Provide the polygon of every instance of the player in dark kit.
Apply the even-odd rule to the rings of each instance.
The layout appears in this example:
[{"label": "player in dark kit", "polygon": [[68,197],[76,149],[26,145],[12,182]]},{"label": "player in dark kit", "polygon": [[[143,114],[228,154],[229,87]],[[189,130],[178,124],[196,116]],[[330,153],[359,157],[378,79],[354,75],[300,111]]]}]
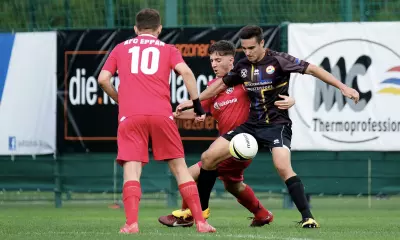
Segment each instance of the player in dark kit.
[{"label": "player in dark kit", "polygon": [[[244,161],[237,160],[232,157],[220,163],[217,168],[219,178],[223,183],[226,190],[236,197],[237,201],[254,215],[250,227],[260,227],[273,222],[273,214],[264,207],[254,193],[251,187],[244,183],[244,170],[250,165],[252,160]],[[203,108],[213,116],[218,123],[218,130],[220,135],[223,135],[244,123],[248,118],[250,103],[247,93],[243,85],[237,85],[227,89],[214,97],[201,102]],[[220,40],[210,46],[208,52],[210,56],[211,65],[217,78],[225,76],[228,72],[232,70],[236,48],[231,42],[224,40]],[[182,205],[181,209],[175,210],[169,215],[160,217],[159,222],[164,225],[171,227],[177,227],[181,226],[185,227],[193,225],[193,219],[185,201],[182,201]],[[281,96],[283,100],[274,103],[282,109],[287,109],[294,105],[294,99],[287,96]],[[201,168],[201,161],[188,168],[192,176],[196,181]],[[196,116],[193,111],[185,111],[174,117],[182,119],[195,119]],[[210,209],[207,202],[202,202],[203,217],[207,219],[210,215]],[[212,85],[216,79],[212,79],[208,84],[208,86]]]},{"label": "player in dark kit", "polygon": [[[260,147],[265,147],[271,150],[274,165],[285,184],[291,197],[302,216],[300,223],[303,228],[319,228],[318,224],[311,213],[304,191],[304,187],[300,179],[292,169],[290,157],[291,132],[291,121],[288,115],[288,111],[280,109],[274,105],[279,95],[288,95],[290,73],[310,74],[341,90],[343,95],[352,99],[357,103],[359,99],[359,92],[345,85],[323,69],[282,52],[278,52],[263,48],[262,29],[257,26],[246,26],[240,30],[239,36],[246,58],[240,60],[229,74],[219,79],[199,95],[201,100],[209,99],[228,87],[243,84],[247,90],[251,103],[249,117],[244,124],[218,138],[201,157],[202,165],[198,179],[198,188],[202,204],[209,199],[211,191],[215,183],[217,174],[216,167],[223,160],[231,156],[229,150],[229,141],[236,135],[240,133],[249,133],[255,137]],[[187,101],[177,106],[177,112],[193,105],[192,101]]]}]

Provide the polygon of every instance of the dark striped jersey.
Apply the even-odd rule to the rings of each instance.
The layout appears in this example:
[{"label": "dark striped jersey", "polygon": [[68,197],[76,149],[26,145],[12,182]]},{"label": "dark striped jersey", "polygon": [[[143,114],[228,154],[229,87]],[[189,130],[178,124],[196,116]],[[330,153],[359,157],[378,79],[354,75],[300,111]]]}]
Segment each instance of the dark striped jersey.
[{"label": "dark striped jersey", "polygon": [[233,70],[229,74],[223,78],[224,83],[229,87],[240,84],[244,84],[251,102],[249,118],[248,121],[262,125],[267,124],[292,124],[287,110],[282,110],[275,106],[274,102],[278,100],[283,100],[277,95],[288,95],[290,74],[293,73],[299,73],[304,74],[309,64],[309,63],[294,57],[286,53],[278,52],[266,49],[266,53],[263,59],[256,63],[252,63],[246,58],[241,59],[235,66]]}]

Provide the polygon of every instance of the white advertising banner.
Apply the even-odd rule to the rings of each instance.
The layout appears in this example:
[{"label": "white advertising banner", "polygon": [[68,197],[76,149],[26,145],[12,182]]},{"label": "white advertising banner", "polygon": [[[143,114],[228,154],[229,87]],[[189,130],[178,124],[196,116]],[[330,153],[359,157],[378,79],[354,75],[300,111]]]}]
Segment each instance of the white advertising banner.
[{"label": "white advertising banner", "polygon": [[45,33],[20,33],[14,34],[8,33],[0,34],[0,145],[0,155],[26,155],[47,154],[54,153],[56,148],[56,106],[57,82],[56,78],[57,68],[57,48],[56,32],[47,32]]},{"label": "white advertising banner", "polygon": [[309,75],[292,74],[291,79],[290,95],[295,98],[297,104],[289,111],[293,124],[293,130],[292,149],[297,150],[326,150],[345,151],[349,150],[362,151],[400,151],[400,22],[382,22],[378,23],[335,23],[313,24],[290,24],[288,32],[288,53],[323,68],[347,85],[356,89],[360,94],[360,100],[357,105],[351,100],[343,97],[340,91]]}]

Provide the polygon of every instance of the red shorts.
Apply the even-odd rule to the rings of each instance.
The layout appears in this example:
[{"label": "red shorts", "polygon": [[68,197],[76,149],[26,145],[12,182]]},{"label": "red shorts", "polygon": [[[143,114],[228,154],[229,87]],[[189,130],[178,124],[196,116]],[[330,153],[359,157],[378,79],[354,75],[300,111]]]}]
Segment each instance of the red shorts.
[{"label": "red shorts", "polygon": [[[232,157],[227,159],[223,161],[217,166],[218,176],[220,180],[227,182],[240,182],[244,180],[244,170],[251,164],[252,160],[244,161],[237,160]],[[197,163],[201,168],[202,164],[201,161]]]},{"label": "red shorts", "polygon": [[119,122],[117,139],[118,151],[117,161],[122,165],[124,161],[138,161],[144,163],[144,164],[149,162],[148,147],[149,140],[151,137],[153,154],[155,160],[166,160],[185,157],[182,142],[176,124],[173,119],[163,116],[135,115],[127,118],[120,122]]}]

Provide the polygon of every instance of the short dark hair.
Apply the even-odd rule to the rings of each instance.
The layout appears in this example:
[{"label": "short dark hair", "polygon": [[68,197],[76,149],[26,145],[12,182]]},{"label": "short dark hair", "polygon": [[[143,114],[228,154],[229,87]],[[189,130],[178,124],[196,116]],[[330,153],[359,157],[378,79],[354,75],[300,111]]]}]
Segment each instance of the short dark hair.
[{"label": "short dark hair", "polygon": [[253,25],[249,25],[242,28],[239,33],[239,38],[242,39],[252,39],[254,36],[259,44],[263,38],[263,31],[261,27]]},{"label": "short dark hair", "polygon": [[135,22],[136,27],[140,30],[156,30],[161,24],[161,20],[160,15],[158,11],[154,9],[146,8],[147,9],[143,9],[137,13],[136,18],[136,24]]},{"label": "short dark hair", "polygon": [[234,45],[229,41],[225,40],[221,40],[214,43],[210,46],[208,50],[208,54],[218,53],[221,56],[231,55],[234,56],[235,54],[236,49]]}]

